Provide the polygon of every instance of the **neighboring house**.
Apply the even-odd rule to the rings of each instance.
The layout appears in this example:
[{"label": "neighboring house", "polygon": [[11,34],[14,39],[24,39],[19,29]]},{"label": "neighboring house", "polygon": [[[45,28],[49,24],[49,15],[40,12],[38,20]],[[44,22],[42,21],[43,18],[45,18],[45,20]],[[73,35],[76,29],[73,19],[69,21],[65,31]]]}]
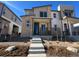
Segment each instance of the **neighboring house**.
[{"label": "neighboring house", "polygon": [[25,11],[26,15],[21,16],[22,18],[22,35],[26,35],[24,36],[28,35],[26,36],[35,35],[56,35],[54,34],[62,35],[60,34],[64,35],[62,34],[68,35],[72,35],[72,32],[73,24],[78,23],[79,23],[79,22],[78,18],[75,18],[74,15],[74,10],[73,6],[60,5],[58,6],[58,10],[51,10],[51,5],[47,5],[43,6],[34,7],[31,9],[25,9]]},{"label": "neighboring house", "polygon": [[19,31],[21,28],[22,22],[20,18],[13,12],[4,4],[2,3],[0,3],[0,35],[3,34],[4,35],[8,34],[12,35],[10,34],[15,34],[20,32],[21,34],[21,31]]}]

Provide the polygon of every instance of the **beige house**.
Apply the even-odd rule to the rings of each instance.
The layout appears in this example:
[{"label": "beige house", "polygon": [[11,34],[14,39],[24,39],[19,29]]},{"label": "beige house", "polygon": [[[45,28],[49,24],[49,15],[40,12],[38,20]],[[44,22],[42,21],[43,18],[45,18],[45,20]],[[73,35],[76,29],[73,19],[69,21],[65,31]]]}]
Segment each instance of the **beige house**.
[{"label": "beige house", "polygon": [[73,32],[73,31],[72,27],[73,29],[73,24],[78,23],[79,23],[79,22],[78,18],[74,18],[74,10],[73,6],[60,5],[58,6],[58,10],[51,10],[52,5],[51,7],[51,5],[47,5],[43,6],[34,7],[31,9],[26,9],[24,10],[26,15],[21,16],[22,18],[22,35],[26,35],[24,36],[28,35],[26,36],[35,35],[55,35],[57,32],[59,36],[60,34],[64,35],[63,34],[69,35],[74,35],[72,34]]},{"label": "beige house", "polygon": [[2,3],[0,3],[0,35],[4,34],[2,35],[11,34],[9,35],[14,34],[15,34],[20,32],[21,34],[20,28],[21,30],[21,24],[22,26],[21,22],[22,22],[20,18],[13,12],[4,4]]},{"label": "beige house", "polygon": [[51,5],[48,5],[44,6],[34,7],[31,9],[25,9],[25,11],[26,15],[20,17],[22,17],[22,35],[34,35],[32,34],[37,35],[49,34],[48,33],[50,34],[51,28]]}]

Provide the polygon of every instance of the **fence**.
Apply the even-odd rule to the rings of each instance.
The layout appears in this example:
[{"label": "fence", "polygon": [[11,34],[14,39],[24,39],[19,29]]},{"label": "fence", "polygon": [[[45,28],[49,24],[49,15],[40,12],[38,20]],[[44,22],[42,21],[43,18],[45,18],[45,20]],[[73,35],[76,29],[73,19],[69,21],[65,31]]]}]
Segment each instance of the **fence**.
[{"label": "fence", "polygon": [[17,36],[5,35],[1,35],[0,38],[0,42],[25,42],[30,41],[31,37],[27,37]]}]

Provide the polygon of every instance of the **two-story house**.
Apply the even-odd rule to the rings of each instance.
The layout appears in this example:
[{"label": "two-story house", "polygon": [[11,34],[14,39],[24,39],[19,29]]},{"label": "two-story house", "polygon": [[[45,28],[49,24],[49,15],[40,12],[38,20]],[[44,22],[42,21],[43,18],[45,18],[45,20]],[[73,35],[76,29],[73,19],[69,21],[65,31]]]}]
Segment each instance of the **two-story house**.
[{"label": "two-story house", "polygon": [[51,21],[50,23],[51,17],[51,5],[47,5],[45,6],[34,7],[31,9],[25,9],[25,11],[26,15],[20,17],[22,17],[22,35],[37,35],[50,34],[51,28]]},{"label": "two-story house", "polygon": [[20,32],[21,34],[20,28],[21,30],[21,24],[22,26],[21,22],[22,23],[21,19],[13,12],[12,11],[12,10],[8,8],[5,4],[1,3],[0,4],[0,35],[3,34],[3,35],[10,34],[10,35],[15,33],[15,34]]},{"label": "two-story house", "polygon": [[26,15],[21,16],[22,18],[22,35],[26,35],[24,36],[29,35],[27,36],[34,35],[48,35],[53,34],[51,35],[59,34],[57,35],[63,34],[61,35],[65,34],[68,35],[72,35],[73,31],[72,27],[73,29],[73,24],[78,23],[79,23],[79,19],[78,21],[79,18],[75,18],[74,15],[74,10],[73,6],[60,5],[58,6],[58,10],[51,10],[51,5],[47,5],[43,6],[34,7],[31,9],[25,9],[25,13]]}]

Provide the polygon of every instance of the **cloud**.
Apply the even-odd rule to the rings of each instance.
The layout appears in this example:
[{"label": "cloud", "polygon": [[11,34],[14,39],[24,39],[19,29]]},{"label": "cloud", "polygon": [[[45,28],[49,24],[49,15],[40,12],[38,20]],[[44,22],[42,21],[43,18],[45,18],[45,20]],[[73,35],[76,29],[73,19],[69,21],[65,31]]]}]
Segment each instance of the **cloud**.
[{"label": "cloud", "polygon": [[9,2],[5,1],[1,1],[4,3],[16,9],[17,11],[24,12],[24,11],[18,8]]}]

